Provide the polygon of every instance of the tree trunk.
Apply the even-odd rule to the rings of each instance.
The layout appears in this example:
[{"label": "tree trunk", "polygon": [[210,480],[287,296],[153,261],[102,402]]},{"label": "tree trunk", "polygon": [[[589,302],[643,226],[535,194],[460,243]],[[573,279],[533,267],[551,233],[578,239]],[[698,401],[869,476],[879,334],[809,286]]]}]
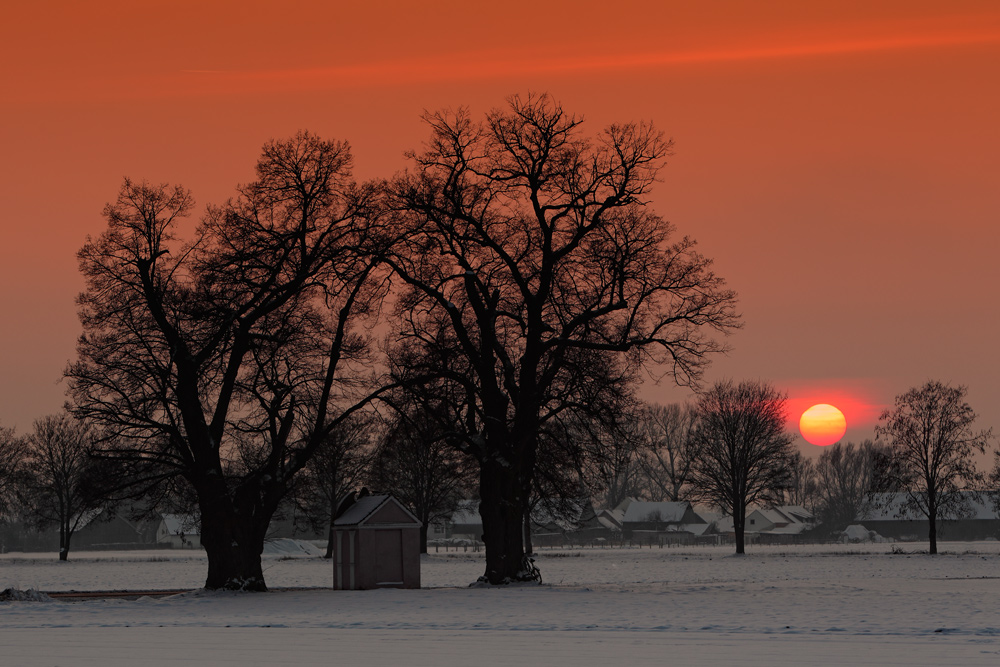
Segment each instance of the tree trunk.
[{"label": "tree trunk", "polygon": [[68,523],[68,519],[62,519],[60,523],[59,550],[59,561],[68,561],[70,535]]},{"label": "tree trunk", "polygon": [[479,580],[494,584],[503,584],[519,581],[537,580],[528,567],[523,546],[523,504],[515,467],[507,462],[491,459],[481,463],[480,484],[481,501],[479,510],[482,519],[486,556],[486,572]]},{"label": "tree trunk", "polygon": [[428,524],[425,522],[421,523],[419,536],[420,542],[420,554],[427,554],[427,546]]},{"label": "tree trunk", "polygon": [[929,527],[929,552],[932,556],[938,554],[937,546],[936,513],[936,507],[935,510],[930,512],[928,517]]},{"label": "tree trunk", "polygon": [[733,517],[734,521],[734,533],[736,548],[736,554],[741,555],[745,554],[745,513],[735,512]]},{"label": "tree trunk", "polygon": [[228,502],[209,503],[201,502],[201,542],[206,551],[208,559],[208,574],[204,588],[212,590],[216,589],[258,591],[267,591],[262,569],[261,556],[266,528],[270,521],[270,513],[266,517],[249,512],[234,512]]}]

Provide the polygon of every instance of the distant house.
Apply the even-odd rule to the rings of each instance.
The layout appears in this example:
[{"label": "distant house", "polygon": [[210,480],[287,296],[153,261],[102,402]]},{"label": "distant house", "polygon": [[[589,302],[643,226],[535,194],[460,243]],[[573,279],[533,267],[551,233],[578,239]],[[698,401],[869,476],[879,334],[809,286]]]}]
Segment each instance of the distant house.
[{"label": "distant house", "polygon": [[125,511],[109,516],[106,512],[98,511],[78,529],[71,542],[71,549],[82,550],[90,549],[95,550],[149,548],[155,546],[158,520],[132,520]]},{"label": "distant house", "polygon": [[480,542],[483,532],[482,522],[479,512],[479,500],[463,500],[458,503],[458,507],[449,517],[432,521],[428,528],[427,536],[428,542],[447,540],[452,541]]},{"label": "distant house", "polygon": [[624,511],[616,509],[602,509],[596,512],[596,517],[599,523],[606,528],[614,532],[620,533],[623,531]]},{"label": "distant house", "polygon": [[[71,539],[70,552],[86,550],[120,550],[156,548],[156,540],[158,520],[133,520],[125,510],[115,514],[99,509],[84,517]],[[29,525],[17,522],[0,526],[0,552],[15,551],[57,551],[59,547],[59,532],[57,526],[49,526],[40,531]]]},{"label": "distant house", "polygon": [[[906,493],[883,493],[874,495],[869,506],[856,517],[855,522],[884,537],[904,541],[926,540],[929,536],[929,522],[920,511],[906,511]],[[987,496],[971,492],[962,492],[966,507],[961,516],[937,520],[937,540],[948,541],[963,541],[1000,538],[1000,517]]]},{"label": "distant house", "polygon": [[[789,505],[754,509],[747,514],[744,526],[746,544],[775,543],[787,543],[799,541],[799,536],[805,531],[815,526],[815,519],[811,512],[800,506]],[[710,511],[699,512],[711,524],[705,534],[716,536],[715,543],[728,543],[734,541],[735,533],[733,517],[729,515]]]},{"label": "distant house", "polygon": [[755,509],[746,517],[745,530],[750,532],[791,535],[797,535],[814,526],[815,522],[813,514],[801,506],[787,506],[781,506]]},{"label": "distant house", "polygon": [[201,548],[200,539],[200,521],[196,515],[163,514],[157,530],[156,542],[166,547],[175,548],[186,548],[190,549]]},{"label": "distant house", "polygon": [[709,523],[695,512],[690,502],[655,502],[639,501],[628,498],[615,509],[622,512],[622,531],[625,539],[644,541],[648,540],[661,542],[685,542],[704,533],[709,528]]},{"label": "distant house", "polygon": [[543,499],[537,503],[531,515],[532,542],[534,546],[586,545],[614,540],[620,533],[620,528],[615,528],[614,522],[600,517],[600,513],[594,509],[593,504],[589,497],[570,499]]}]

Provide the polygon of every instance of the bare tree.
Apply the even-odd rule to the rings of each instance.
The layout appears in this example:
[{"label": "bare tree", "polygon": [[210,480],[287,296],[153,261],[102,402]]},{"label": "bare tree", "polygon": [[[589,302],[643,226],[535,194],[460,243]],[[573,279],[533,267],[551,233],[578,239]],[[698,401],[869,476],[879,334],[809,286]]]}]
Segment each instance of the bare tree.
[{"label": "bare tree", "polygon": [[427,529],[432,522],[450,516],[458,507],[461,500],[466,497],[473,464],[454,442],[455,432],[462,427],[455,423],[461,416],[454,411],[454,404],[438,401],[421,405],[410,402],[399,405],[382,435],[374,455],[370,478],[372,485],[381,490],[391,493],[421,521],[420,539],[421,553],[427,553]]},{"label": "bare tree", "polygon": [[297,508],[303,512],[305,519],[314,530],[326,532],[327,538],[326,558],[332,558],[334,546],[334,522],[339,502],[347,493],[360,487],[369,473],[372,455],[371,448],[374,432],[374,420],[365,415],[355,414],[350,418],[342,421],[330,431],[295,481],[292,493]]},{"label": "bare tree", "polygon": [[476,399],[478,417],[466,440],[467,449],[479,464],[481,505],[486,551],[485,580],[495,584],[535,577],[524,556],[523,519],[538,460],[540,431],[555,410],[567,409],[554,388],[575,384],[565,376],[582,370],[582,350],[612,357],[623,368],[660,364],[680,383],[697,381],[710,353],[722,348],[709,334],[736,327],[735,298],[687,238],[671,241],[672,228],[648,209],[645,199],[670,147],[659,132],[644,124],[613,125],[591,140],[581,136],[581,120],[568,114],[547,95],[511,98],[506,109],[492,111],[479,123],[465,110],[425,115],[432,135],[423,152],[413,155],[416,171],[392,183],[392,202],[404,243],[391,260],[397,276],[407,287],[398,305],[405,318],[401,338],[420,338],[428,318],[449,325],[456,343],[453,354],[463,356],[471,374],[457,379]]},{"label": "bare tree", "polygon": [[760,381],[745,381],[735,385],[731,380],[716,384],[700,396],[696,408],[698,419],[697,433],[700,444],[700,453],[693,468],[692,482],[703,497],[733,517],[737,555],[745,553],[745,524],[747,509],[752,503],[776,501],[789,482],[789,469],[793,455],[791,444],[793,439],[785,430],[786,417],[785,396],[767,383]]},{"label": "bare tree", "polygon": [[674,502],[691,499],[693,491],[691,486],[692,468],[699,455],[699,441],[696,436],[697,414],[691,406],[675,404],[666,405],[649,404],[641,415],[644,444],[640,461],[651,489],[661,499]]},{"label": "bare tree", "polygon": [[88,456],[92,443],[91,431],[84,425],[66,414],[47,416],[35,421],[33,432],[27,437],[28,446],[25,461],[27,472],[22,491],[22,510],[29,523],[39,528],[56,525],[59,531],[59,560],[67,560],[72,536],[81,525],[101,509],[104,500],[98,491],[98,462]]},{"label": "bare tree", "polygon": [[25,460],[27,453],[27,441],[22,437],[17,436],[13,428],[0,427],[0,523],[10,519],[26,471]]},{"label": "bare tree", "polygon": [[237,196],[220,206],[209,207],[191,242],[181,246],[176,237],[176,222],[193,211],[193,198],[184,188],[125,181],[116,202],[105,207],[108,229],[83,247],[78,256],[87,287],[79,299],[83,333],[78,346],[78,361],[67,370],[75,412],[102,427],[102,455],[129,464],[144,484],[182,476],[197,497],[201,520],[201,538],[208,555],[207,588],[266,589],[260,559],[268,524],[296,476],[339,423],[365,402],[363,381],[370,366],[368,343],[359,321],[377,312],[383,293],[377,249],[381,236],[373,225],[374,186],[358,186],[350,177],[352,159],[347,144],[300,133],[289,140],[268,142],[257,164],[257,181],[237,188]]},{"label": "bare tree", "polygon": [[599,422],[581,430],[581,438],[585,432],[593,444],[590,448],[589,457],[596,472],[591,476],[598,481],[597,487],[604,490],[604,505],[613,509],[628,497],[645,495],[642,459],[644,439],[642,430],[643,424],[640,417],[625,414],[603,427]]},{"label": "bare tree", "polygon": [[937,522],[945,518],[962,516],[970,511],[968,494],[961,491],[975,488],[983,480],[972,459],[975,453],[984,453],[992,432],[988,430],[975,432],[972,427],[977,416],[965,400],[967,390],[964,386],[952,387],[937,381],[929,381],[921,387],[914,388],[896,397],[894,407],[883,412],[876,428],[876,436],[887,448],[889,466],[887,472],[890,483],[906,495],[900,510],[903,514],[925,516],[929,523],[930,554],[937,554]]},{"label": "bare tree", "polygon": [[822,524],[829,530],[841,530],[852,523],[870,506],[872,494],[876,491],[882,450],[870,440],[865,440],[859,446],[852,443],[838,443],[824,448],[819,457],[816,467],[817,514]]},{"label": "bare tree", "polygon": [[816,471],[814,461],[806,457],[799,451],[794,451],[788,464],[788,476],[787,485],[779,491],[781,504],[799,506],[813,510],[816,494]]}]

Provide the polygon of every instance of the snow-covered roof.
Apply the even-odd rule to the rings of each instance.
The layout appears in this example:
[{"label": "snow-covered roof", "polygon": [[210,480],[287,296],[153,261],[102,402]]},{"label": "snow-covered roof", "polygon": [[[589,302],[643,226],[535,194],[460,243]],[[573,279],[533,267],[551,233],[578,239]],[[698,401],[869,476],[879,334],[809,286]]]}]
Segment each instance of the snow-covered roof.
[{"label": "snow-covered roof", "polygon": [[706,533],[709,527],[709,523],[691,523],[687,524],[681,524],[678,526],[678,530],[689,532],[696,536],[700,536]]},{"label": "snow-covered roof", "polygon": [[752,516],[756,515],[761,517],[772,524],[790,524],[799,523],[792,518],[783,514],[775,508],[758,508],[747,514],[748,519]]},{"label": "snow-covered roof", "polygon": [[636,501],[628,504],[624,514],[623,521],[629,523],[659,521],[664,522],[677,523],[682,521],[687,510],[691,505],[687,502],[650,502]]},{"label": "snow-covered roof", "polygon": [[349,526],[362,524],[380,509],[390,502],[394,504],[413,522],[419,524],[419,520],[396,500],[389,495],[370,495],[360,498],[342,514],[334,520],[334,526]]},{"label": "snow-covered roof", "polygon": [[758,508],[747,514],[748,518],[755,515],[765,520],[770,523],[783,527],[799,526],[798,530],[793,532],[798,532],[808,524],[812,524],[813,517],[812,513],[799,506],[785,506]]},{"label": "snow-covered roof", "polygon": [[598,521],[604,526],[619,529],[621,528],[624,520],[624,511],[617,509],[602,509],[597,512]]},{"label": "snow-covered roof", "polygon": [[814,518],[813,513],[801,506],[789,505],[784,505],[777,508],[782,514],[801,522],[811,522]]}]

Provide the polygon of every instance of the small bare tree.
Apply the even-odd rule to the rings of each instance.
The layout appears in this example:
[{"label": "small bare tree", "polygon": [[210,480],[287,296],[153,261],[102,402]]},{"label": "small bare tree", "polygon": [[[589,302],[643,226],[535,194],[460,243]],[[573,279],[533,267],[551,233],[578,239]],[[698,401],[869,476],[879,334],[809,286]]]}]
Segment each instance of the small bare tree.
[{"label": "small bare tree", "polygon": [[856,520],[871,504],[871,494],[875,491],[882,449],[870,440],[865,440],[859,446],[852,443],[838,443],[823,449],[816,465],[816,489],[818,517],[823,525],[830,530],[841,530]]},{"label": "small bare tree", "polygon": [[983,453],[991,436],[991,430],[974,431],[972,426],[977,416],[965,400],[967,390],[965,386],[952,387],[937,381],[929,381],[921,387],[914,388],[896,397],[894,407],[883,412],[875,434],[887,447],[889,465],[886,472],[890,484],[904,493],[904,500],[899,511],[904,515],[924,515],[929,521],[930,554],[937,554],[937,522],[945,518],[962,516],[968,513],[970,497],[964,490],[975,488],[983,480],[973,461],[974,453]]},{"label": "small bare tree", "polygon": [[295,481],[292,493],[296,507],[303,512],[306,521],[313,530],[326,532],[327,538],[326,558],[332,558],[335,534],[333,525],[340,500],[349,492],[361,486],[362,479],[367,475],[371,461],[371,442],[373,434],[373,420],[367,415],[357,414],[339,423],[327,436]]},{"label": "small bare tree", "polygon": [[383,432],[373,458],[371,473],[371,484],[380,490],[391,493],[421,521],[420,546],[422,554],[427,552],[427,531],[431,523],[451,515],[458,507],[460,501],[469,494],[465,491],[470,485],[473,462],[456,447],[452,433],[456,430],[455,421],[458,417],[449,404],[440,402],[427,405],[410,404],[400,406]]},{"label": "small bare tree", "polygon": [[699,455],[699,441],[696,435],[697,414],[693,408],[686,405],[673,404],[667,405],[651,404],[643,411],[642,418],[644,445],[640,462],[647,478],[650,489],[662,499],[675,502],[690,499],[694,490],[691,486],[692,468]]},{"label": "small bare tree", "polygon": [[759,502],[773,502],[788,485],[790,464],[793,456],[792,438],[785,430],[786,417],[785,396],[767,383],[760,381],[746,381],[735,385],[731,380],[716,384],[700,396],[697,406],[700,454],[692,470],[693,483],[703,497],[733,517],[737,555],[745,553],[745,522],[748,505]]},{"label": "small bare tree", "polygon": [[781,490],[781,504],[792,505],[812,509],[816,494],[816,473],[815,464],[812,459],[805,457],[800,451],[794,451],[788,465],[788,474],[787,486]]},{"label": "small bare tree", "polygon": [[67,560],[72,536],[79,527],[101,507],[102,499],[97,490],[98,462],[90,458],[91,433],[85,425],[66,414],[47,416],[35,421],[33,432],[29,435],[26,461],[27,472],[22,493],[22,507],[28,522],[40,528],[57,524],[59,531],[59,560]]}]

